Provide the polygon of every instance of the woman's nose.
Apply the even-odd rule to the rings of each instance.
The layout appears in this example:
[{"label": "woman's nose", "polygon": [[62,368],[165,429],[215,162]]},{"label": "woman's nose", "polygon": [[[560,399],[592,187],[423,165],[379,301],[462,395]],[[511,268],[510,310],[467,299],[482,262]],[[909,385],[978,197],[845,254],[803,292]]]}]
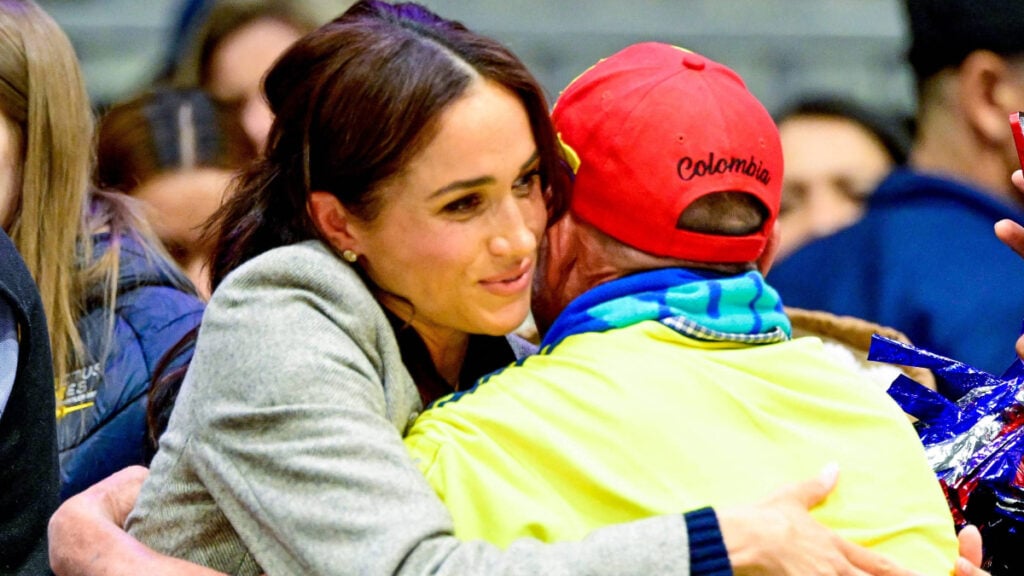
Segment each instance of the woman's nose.
[{"label": "woman's nose", "polygon": [[532,207],[514,198],[510,198],[502,208],[496,232],[490,239],[489,246],[492,253],[501,256],[527,256],[536,252],[538,242],[536,230],[531,226],[533,218]]}]

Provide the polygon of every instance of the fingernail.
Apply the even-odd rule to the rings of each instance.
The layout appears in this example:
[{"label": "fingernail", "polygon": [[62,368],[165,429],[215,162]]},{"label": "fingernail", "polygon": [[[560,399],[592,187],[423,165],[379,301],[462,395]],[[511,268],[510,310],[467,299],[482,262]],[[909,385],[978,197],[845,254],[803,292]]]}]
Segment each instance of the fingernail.
[{"label": "fingernail", "polygon": [[830,486],[835,483],[839,472],[839,464],[835,462],[831,462],[823,468],[819,476],[822,482]]}]

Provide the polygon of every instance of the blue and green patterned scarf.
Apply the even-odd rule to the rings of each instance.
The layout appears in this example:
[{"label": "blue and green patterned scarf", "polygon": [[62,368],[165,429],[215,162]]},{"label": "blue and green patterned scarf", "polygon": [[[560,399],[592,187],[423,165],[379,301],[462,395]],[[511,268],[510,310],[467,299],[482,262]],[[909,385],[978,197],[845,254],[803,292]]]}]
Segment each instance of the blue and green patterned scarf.
[{"label": "blue and green patterned scarf", "polygon": [[559,316],[541,343],[541,353],[545,353],[568,336],[585,332],[599,332],[632,325],[646,320],[657,320],[689,337],[711,341],[730,341],[757,344],[784,341],[791,336],[791,327],[777,292],[767,284],[759,272],[753,271],[734,276],[725,276],[709,272],[678,268],[671,268],[635,274],[600,285],[574,300]]}]

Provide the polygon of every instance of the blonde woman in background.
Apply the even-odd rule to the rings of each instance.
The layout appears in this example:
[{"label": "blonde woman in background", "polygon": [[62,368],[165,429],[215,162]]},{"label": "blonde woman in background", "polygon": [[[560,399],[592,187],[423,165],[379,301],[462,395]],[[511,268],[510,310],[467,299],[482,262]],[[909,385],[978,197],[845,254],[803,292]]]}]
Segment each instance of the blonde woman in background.
[{"label": "blonde woman in background", "polygon": [[125,197],[91,190],[93,116],[74,50],[60,27],[31,0],[0,0],[0,116],[8,142],[0,162],[9,167],[0,217],[38,287],[49,328],[54,367],[62,499],[127,465],[143,462],[146,394],[153,366],[170,346],[199,322],[203,307],[190,283],[169,260]]}]

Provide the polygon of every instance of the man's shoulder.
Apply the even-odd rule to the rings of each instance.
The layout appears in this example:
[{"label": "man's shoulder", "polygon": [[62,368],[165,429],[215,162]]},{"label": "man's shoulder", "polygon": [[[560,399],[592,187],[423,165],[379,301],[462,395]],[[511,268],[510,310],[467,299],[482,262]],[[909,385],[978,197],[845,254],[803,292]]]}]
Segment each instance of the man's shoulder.
[{"label": "man's shoulder", "polygon": [[979,250],[1002,253],[1003,247],[993,233],[992,224],[1000,218],[1024,219],[1024,214],[977,189],[950,179],[903,170],[890,175],[879,187],[869,202],[868,209],[860,220],[834,234],[814,240],[775,265],[769,279],[785,288],[794,281],[805,282],[807,278],[846,277],[861,279],[867,270],[884,271],[885,275],[898,274],[902,266],[907,270],[919,268],[914,263],[942,267],[955,264],[963,258],[973,259]]},{"label": "man's shoulder", "polygon": [[975,182],[948,174],[930,173],[904,168],[895,171],[882,181],[869,199],[865,218],[884,216],[890,219],[904,217],[907,222],[929,214],[936,215],[951,213],[961,218],[989,221],[1001,218],[1024,219],[1024,210],[1005,201],[997,191],[987,189]]}]

